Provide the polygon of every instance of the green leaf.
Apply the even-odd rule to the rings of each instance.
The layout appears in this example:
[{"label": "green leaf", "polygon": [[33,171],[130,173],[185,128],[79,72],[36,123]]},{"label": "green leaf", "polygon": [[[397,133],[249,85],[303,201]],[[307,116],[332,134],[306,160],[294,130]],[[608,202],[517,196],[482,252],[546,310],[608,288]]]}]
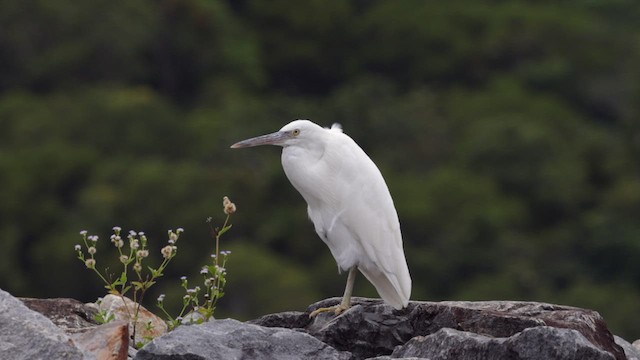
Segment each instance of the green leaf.
[{"label": "green leaf", "polygon": [[231,229],[232,225],[231,224],[224,227],[218,232],[218,236],[222,236],[225,233],[230,229]]}]

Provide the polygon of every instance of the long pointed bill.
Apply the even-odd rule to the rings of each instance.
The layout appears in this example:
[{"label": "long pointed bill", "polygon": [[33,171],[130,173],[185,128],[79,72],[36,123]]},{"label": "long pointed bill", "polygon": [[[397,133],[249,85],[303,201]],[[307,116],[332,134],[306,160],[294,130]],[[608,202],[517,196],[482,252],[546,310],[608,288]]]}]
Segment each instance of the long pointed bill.
[{"label": "long pointed bill", "polygon": [[287,139],[289,138],[289,132],[280,131],[273,133],[252,138],[241,141],[231,145],[231,148],[241,148],[258,146],[263,145],[279,145]]}]

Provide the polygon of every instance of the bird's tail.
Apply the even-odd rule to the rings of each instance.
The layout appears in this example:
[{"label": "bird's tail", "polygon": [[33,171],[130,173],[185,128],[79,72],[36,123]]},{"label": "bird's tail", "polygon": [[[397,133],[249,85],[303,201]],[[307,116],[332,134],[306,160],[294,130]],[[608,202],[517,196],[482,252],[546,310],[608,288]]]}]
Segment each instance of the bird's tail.
[{"label": "bird's tail", "polygon": [[[411,289],[410,279],[408,284],[399,284],[396,275],[388,275],[384,273],[377,270],[372,270],[364,268],[358,268],[368,280],[372,283],[383,300],[393,307],[398,310],[407,306],[409,300]],[[393,277],[395,279],[389,279],[389,276]]]}]

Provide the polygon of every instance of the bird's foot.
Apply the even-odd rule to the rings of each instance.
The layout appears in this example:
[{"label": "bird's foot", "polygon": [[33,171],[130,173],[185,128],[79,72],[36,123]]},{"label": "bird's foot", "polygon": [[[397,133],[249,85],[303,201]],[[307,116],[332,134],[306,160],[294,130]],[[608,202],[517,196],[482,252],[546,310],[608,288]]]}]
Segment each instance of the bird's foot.
[{"label": "bird's foot", "polygon": [[336,316],[339,315],[351,307],[343,304],[342,304],[334,306],[320,308],[315,310],[309,314],[309,317],[312,318],[323,312],[334,312]]}]

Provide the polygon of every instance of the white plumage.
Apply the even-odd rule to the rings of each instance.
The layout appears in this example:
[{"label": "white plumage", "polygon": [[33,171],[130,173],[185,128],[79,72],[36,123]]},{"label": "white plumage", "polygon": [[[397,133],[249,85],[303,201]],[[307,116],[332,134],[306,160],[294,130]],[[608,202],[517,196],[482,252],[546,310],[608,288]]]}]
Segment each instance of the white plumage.
[{"label": "white plumage", "polygon": [[366,154],[350,137],[343,133],[339,124],[335,124],[329,129],[321,127],[307,120],[296,120],[286,125],[278,132],[250,139],[234,144],[234,148],[271,144],[283,146],[282,163],[286,176],[307,202],[309,216],[319,237],[326,243],[341,270],[349,270],[350,274],[342,303],[335,312],[341,312],[350,306],[351,291],[356,267],[373,284],[384,301],[397,309],[407,306],[411,291],[411,280],[404,255],[401,233],[397,214],[387,186],[378,168]]}]

